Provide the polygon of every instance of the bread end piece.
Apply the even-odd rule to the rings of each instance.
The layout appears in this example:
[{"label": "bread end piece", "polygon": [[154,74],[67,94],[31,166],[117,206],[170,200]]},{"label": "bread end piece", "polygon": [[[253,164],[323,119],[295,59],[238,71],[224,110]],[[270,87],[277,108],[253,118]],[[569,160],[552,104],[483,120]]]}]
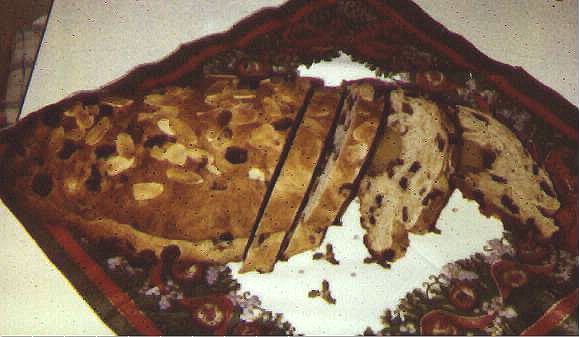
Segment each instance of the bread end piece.
[{"label": "bread end piece", "polygon": [[490,216],[497,216],[506,224],[511,224],[515,226],[533,226],[545,238],[551,237],[558,229],[553,218],[560,206],[553,184],[547,172],[533,158],[513,132],[491,115],[460,105],[457,112],[458,121],[463,131],[462,136],[463,143],[458,171],[454,178],[456,185],[467,198],[477,201],[483,214]]}]

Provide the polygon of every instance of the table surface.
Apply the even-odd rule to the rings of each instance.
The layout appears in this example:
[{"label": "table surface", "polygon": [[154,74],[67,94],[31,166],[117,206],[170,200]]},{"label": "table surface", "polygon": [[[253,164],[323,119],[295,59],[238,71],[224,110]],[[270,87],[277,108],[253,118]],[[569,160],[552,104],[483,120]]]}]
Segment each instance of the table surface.
[{"label": "table surface", "polygon": [[[89,1],[55,0],[23,109],[24,115],[61,99],[79,90],[95,89],[123,75],[136,65],[155,61],[168,54],[182,43],[225,30],[241,18],[264,6],[278,5],[283,1],[150,1],[131,2],[119,0],[103,2]],[[462,35],[490,57],[508,64],[521,66],[532,75],[577,105],[577,0],[558,1],[552,0],[537,1],[513,0],[497,2],[493,0],[462,1],[418,0],[419,5],[450,30]],[[72,334],[109,335],[113,333],[97,316],[56,268],[50,262],[20,224],[0,202],[0,281],[5,294],[0,302],[0,334]]]}]

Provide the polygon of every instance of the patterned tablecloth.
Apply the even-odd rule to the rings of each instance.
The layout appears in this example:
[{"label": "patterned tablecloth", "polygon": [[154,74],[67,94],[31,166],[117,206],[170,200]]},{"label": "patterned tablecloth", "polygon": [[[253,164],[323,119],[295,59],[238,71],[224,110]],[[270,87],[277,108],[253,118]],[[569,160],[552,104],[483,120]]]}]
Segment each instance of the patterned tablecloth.
[{"label": "patterned tablecloth", "polygon": [[[125,258],[95,251],[80,238],[57,226],[29,233],[0,201],[0,269],[0,285],[7,293],[0,302],[0,334],[88,334],[107,335],[115,333],[154,334],[298,332],[307,334],[420,333],[479,331],[485,333],[546,333],[556,326],[559,333],[577,333],[577,318],[566,319],[577,305],[577,290],[571,285],[576,273],[576,256],[556,247],[549,253],[558,258],[540,268],[525,260],[518,261],[519,251],[504,235],[500,221],[482,216],[475,205],[455,192],[437,223],[442,235],[414,236],[407,256],[387,270],[361,262],[367,254],[362,244],[356,202],[349,208],[344,217],[344,226],[332,230],[319,252],[326,252],[325,243],[333,243],[340,264],[336,266],[308,252],[279,265],[273,274],[238,274],[239,264],[231,264],[226,267],[200,266],[193,290],[172,282],[160,285],[153,281],[152,275]],[[23,108],[24,115],[69,96],[76,91],[96,89],[117,79],[139,64],[157,61],[183,43],[229,29],[233,24],[264,6],[279,5],[282,1],[142,1],[76,2],[55,0]],[[577,101],[576,31],[577,27],[577,1],[429,1],[414,1],[434,19],[465,38],[492,59],[522,68],[575,105]],[[373,72],[342,54],[331,62],[321,62],[309,68],[300,67],[301,73],[324,78],[327,84],[339,84],[341,80],[373,76]],[[429,37],[428,23],[415,21],[421,16],[405,17],[404,1],[396,1],[383,11],[393,17],[400,15],[404,32]],[[498,79],[496,85],[525,102],[533,101],[532,93],[549,91],[539,86],[526,93],[517,90],[517,85],[534,81],[516,74],[509,78],[522,81],[510,89]],[[463,50],[448,41],[438,41],[438,52],[458,61]],[[531,279],[532,288],[524,288],[512,280],[506,281],[501,277],[508,272]],[[212,326],[198,317],[215,315],[216,307],[228,323]],[[315,295],[330,287],[337,301],[333,306]],[[203,294],[183,302],[191,291]],[[521,289],[530,289],[531,305]],[[403,317],[392,311],[397,307],[407,314]],[[565,320],[561,326],[556,315],[563,315]],[[40,242],[49,261],[34,239]],[[271,313],[283,312],[283,319]]]}]

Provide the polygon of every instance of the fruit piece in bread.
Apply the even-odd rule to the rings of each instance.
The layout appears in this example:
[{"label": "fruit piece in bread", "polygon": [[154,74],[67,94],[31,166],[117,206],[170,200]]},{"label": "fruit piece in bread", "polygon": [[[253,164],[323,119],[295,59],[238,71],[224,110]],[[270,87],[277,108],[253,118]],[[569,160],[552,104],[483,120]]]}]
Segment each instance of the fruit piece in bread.
[{"label": "fruit piece in bread", "polygon": [[450,141],[454,136],[454,125],[436,103],[420,97],[408,97],[403,90],[395,90],[390,93],[390,112],[387,118],[387,126],[360,187],[358,195],[360,200],[361,224],[366,230],[364,241],[373,258],[381,263],[399,258],[404,254],[408,244],[408,231],[423,232],[432,229],[450,194],[449,177],[454,171],[455,160],[454,141]]},{"label": "fruit piece in bread", "polygon": [[321,162],[321,173],[316,179],[303,210],[299,217],[294,229],[288,236],[288,244],[283,254],[283,258],[288,258],[299,253],[319,247],[329,226],[337,221],[353,195],[359,174],[366,161],[377,134],[383,121],[384,97],[384,90],[373,81],[358,81],[347,86],[347,95],[338,117],[338,123],[330,146]]},{"label": "fruit piece in bread", "polygon": [[257,222],[254,236],[248,246],[241,272],[246,272],[255,270],[263,273],[272,271],[277,260],[280,249],[287,232],[291,229],[315,172],[316,165],[325,147],[326,140],[334,130],[333,126],[337,108],[340,102],[342,89],[325,87],[316,89],[307,107],[290,149],[281,169],[263,213]]}]

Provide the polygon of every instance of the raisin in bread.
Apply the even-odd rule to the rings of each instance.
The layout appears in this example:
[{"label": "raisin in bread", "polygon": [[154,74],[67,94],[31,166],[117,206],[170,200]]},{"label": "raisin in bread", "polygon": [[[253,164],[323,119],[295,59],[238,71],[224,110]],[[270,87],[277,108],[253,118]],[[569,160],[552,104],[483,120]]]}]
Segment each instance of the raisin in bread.
[{"label": "raisin in bread", "polygon": [[449,179],[454,170],[455,152],[453,142],[449,142],[454,133],[454,124],[448,120],[446,115],[435,103],[422,98],[407,97],[403,90],[395,90],[390,93],[390,112],[387,118],[387,126],[364,178],[361,183],[358,195],[360,200],[361,224],[366,230],[364,241],[371,255],[380,263],[402,257],[408,245],[408,231],[423,232],[432,229],[450,194]]},{"label": "raisin in bread", "polygon": [[0,190],[8,203],[26,213],[32,213],[39,222],[71,223],[95,240],[115,239],[137,250],[150,249],[158,253],[168,244],[176,244],[181,248],[183,257],[208,262],[226,262],[241,259],[258,212],[295,119],[311,87],[311,80],[302,78],[293,80],[271,79],[262,81],[256,89],[242,88],[234,75],[200,80],[190,87],[172,87],[140,97],[95,97],[63,107],[57,106],[29,119],[21,125],[27,125],[28,134],[20,135],[22,142],[14,141],[15,131],[0,148]]},{"label": "raisin in bread", "polygon": [[544,237],[549,237],[558,230],[553,217],[560,205],[550,178],[546,171],[537,164],[514,133],[496,119],[488,114],[465,107],[459,105],[457,114],[459,123],[463,131],[463,144],[459,169],[456,178],[457,185],[464,194],[478,202],[482,212],[488,215],[498,215],[513,220],[517,224],[525,224],[535,226]]},{"label": "raisin in bread", "polygon": [[326,139],[331,134],[336,113],[341,97],[341,89],[325,87],[315,90],[314,94],[307,107],[292,144],[266,205],[262,216],[257,222],[254,236],[248,247],[240,272],[257,271],[262,273],[272,271],[277,260],[280,249],[287,232],[291,229],[314,174],[315,168],[325,146]]},{"label": "raisin in bread", "polygon": [[326,152],[320,164],[321,173],[316,179],[303,210],[299,216],[293,232],[289,233],[287,247],[283,253],[283,258],[288,258],[299,253],[319,247],[329,226],[339,219],[341,211],[345,209],[354,192],[358,176],[368,157],[370,150],[383,121],[384,98],[382,89],[375,86],[375,81],[362,81],[348,85],[346,98],[339,114],[337,127],[329,148]]}]

